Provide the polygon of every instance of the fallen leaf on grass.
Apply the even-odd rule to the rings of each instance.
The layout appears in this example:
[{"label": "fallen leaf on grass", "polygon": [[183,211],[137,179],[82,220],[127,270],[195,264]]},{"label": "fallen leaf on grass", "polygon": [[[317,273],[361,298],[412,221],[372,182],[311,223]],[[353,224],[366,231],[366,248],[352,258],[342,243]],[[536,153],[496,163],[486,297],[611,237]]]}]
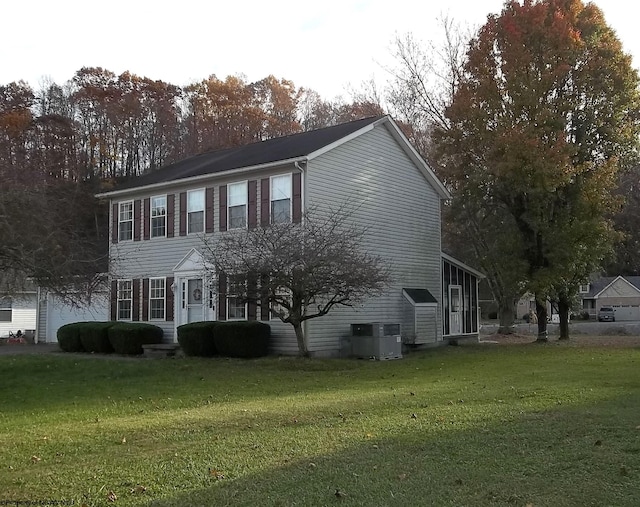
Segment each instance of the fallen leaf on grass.
[{"label": "fallen leaf on grass", "polygon": [[209,468],[208,471],[210,476],[215,478],[216,480],[220,480],[225,478],[225,475],[221,472],[218,470],[213,468]]},{"label": "fallen leaf on grass", "polygon": [[34,463],[40,462],[41,460],[41,458],[35,455],[34,455],[31,457],[31,461]]}]

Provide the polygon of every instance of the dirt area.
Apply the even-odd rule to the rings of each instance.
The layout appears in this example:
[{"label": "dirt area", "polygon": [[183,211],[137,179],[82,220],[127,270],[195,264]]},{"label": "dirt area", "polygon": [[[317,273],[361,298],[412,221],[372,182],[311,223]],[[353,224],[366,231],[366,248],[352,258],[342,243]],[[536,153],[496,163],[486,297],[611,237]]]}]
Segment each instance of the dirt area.
[{"label": "dirt area", "polygon": [[[623,348],[636,347],[640,347],[640,335],[593,335],[575,334],[570,336],[570,339],[560,341],[557,336],[550,335],[548,339],[548,344],[567,347],[618,347]],[[492,334],[480,336],[480,343],[490,345],[515,345],[532,343],[536,341],[536,336],[531,334],[515,334],[507,335]]]}]

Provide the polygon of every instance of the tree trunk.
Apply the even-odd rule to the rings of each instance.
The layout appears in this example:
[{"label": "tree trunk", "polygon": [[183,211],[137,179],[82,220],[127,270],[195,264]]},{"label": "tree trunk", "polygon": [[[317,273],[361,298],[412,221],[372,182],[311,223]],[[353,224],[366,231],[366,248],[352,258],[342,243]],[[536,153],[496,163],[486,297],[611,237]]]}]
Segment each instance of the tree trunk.
[{"label": "tree trunk", "polygon": [[499,315],[499,323],[498,334],[513,334],[513,325],[515,320],[515,316],[514,303],[511,299],[508,299],[504,301],[499,301],[499,307],[498,311]]},{"label": "tree trunk", "polygon": [[547,317],[547,309],[546,300],[540,301],[536,296],[536,313],[538,321],[538,329],[537,342],[548,342]]},{"label": "tree trunk", "polygon": [[567,297],[561,294],[558,301],[559,321],[560,336],[559,337],[560,340],[569,340],[569,315],[570,303]]},{"label": "tree trunk", "polygon": [[302,321],[297,323],[292,323],[295,331],[299,352],[301,356],[305,357],[309,357],[309,352],[307,348],[306,340],[304,334],[302,326]]}]

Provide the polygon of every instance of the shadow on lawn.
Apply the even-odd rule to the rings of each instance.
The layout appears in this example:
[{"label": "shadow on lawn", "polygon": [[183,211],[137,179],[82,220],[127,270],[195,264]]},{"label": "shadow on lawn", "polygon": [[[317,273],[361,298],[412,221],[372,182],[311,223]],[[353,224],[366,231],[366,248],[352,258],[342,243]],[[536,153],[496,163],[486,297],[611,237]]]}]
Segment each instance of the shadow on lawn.
[{"label": "shadow on lawn", "polygon": [[542,412],[524,414],[513,420],[505,420],[467,430],[451,430],[443,420],[441,429],[424,431],[419,417],[400,435],[377,438],[365,438],[363,443],[336,454],[323,454],[307,459],[289,459],[286,450],[282,450],[282,463],[263,472],[236,477],[227,475],[224,470],[202,470],[202,480],[211,484],[166,499],[151,501],[148,506],[165,507],[192,505],[259,505],[263,506],[330,505],[403,506],[407,505],[442,506],[472,505],[477,506],[515,505],[558,506],[610,505],[635,507],[640,496],[640,450],[637,425],[639,415],[640,394],[634,393],[615,400],[606,401],[577,409],[560,407]]}]

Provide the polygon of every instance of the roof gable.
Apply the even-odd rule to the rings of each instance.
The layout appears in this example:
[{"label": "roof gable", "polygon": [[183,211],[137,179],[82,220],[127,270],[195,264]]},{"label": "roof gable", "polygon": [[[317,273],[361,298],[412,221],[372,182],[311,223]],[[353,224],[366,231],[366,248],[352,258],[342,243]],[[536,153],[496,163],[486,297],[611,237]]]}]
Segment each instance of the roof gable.
[{"label": "roof gable", "polygon": [[638,287],[622,276],[615,277],[615,278],[595,295],[595,297],[621,297],[638,296],[640,293],[640,289]]},{"label": "roof gable", "polygon": [[122,184],[111,191],[99,194],[100,197],[110,197],[128,193],[141,188],[156,188],[168,186],[174,183],[192,181],[218,174],[259,169],[284,164],[311,160],[371,130],[379,125],[383,125],[433,187],[442,199],[451,198],[450,194],[444,186],[389,116],[367,118],[320,129],[267,140],[238,147],[204,153],[171,164]]}]

